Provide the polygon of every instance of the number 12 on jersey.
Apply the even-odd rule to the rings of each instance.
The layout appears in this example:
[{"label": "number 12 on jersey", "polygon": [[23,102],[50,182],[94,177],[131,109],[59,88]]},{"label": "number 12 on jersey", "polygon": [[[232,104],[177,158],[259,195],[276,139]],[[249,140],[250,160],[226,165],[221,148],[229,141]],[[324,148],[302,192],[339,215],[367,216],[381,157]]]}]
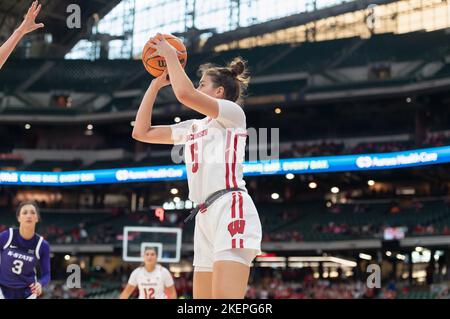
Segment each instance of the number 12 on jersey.
[{"label": "number 12 on jersey", "polygon": [[154,295],[155,289],[153,288],[144,288],[144,295],[145,299],[154,299]]}]

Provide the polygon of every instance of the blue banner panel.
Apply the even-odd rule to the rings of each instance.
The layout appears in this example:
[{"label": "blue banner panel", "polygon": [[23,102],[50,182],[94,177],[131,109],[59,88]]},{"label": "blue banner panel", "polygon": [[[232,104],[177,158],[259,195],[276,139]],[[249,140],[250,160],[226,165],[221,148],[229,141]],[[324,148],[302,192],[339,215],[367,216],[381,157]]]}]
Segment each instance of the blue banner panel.
[{"label": "blue banner panel", "polygon": [[[300,174],[323,173],[347,171],[362,171],[403,168],[417,166],[442,164],[450,162],[450,146],[439,147],[398,152],[320,157],[298,158],[251,162],[244,163],[244,176],[251,176],[285,174],[289,173]],[[61,186],[100,184],[165,181],[186,179],[186,169],[184,165],[172,165],[170,166],[160,166],[78,171],[62,172],[5,171],[0,171],[0,185]]]}]

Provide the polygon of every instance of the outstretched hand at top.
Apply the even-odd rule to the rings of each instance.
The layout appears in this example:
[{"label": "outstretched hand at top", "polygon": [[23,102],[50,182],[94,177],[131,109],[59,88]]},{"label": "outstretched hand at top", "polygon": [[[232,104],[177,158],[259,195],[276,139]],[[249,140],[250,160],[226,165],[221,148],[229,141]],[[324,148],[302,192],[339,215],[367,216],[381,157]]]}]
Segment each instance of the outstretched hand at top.
[{"label": "outstretched hand at top", "polygon": [[43,23],[36,23],[35,20],[39,13],[41,9],[41,5],[40,3],[39,5],[37,0],[32,3],[32,4],[28,10],[28,11],[22,23],[18,28],[18,29],[22,34],[26,34],[31,32],[37,29],[45,27]]}]

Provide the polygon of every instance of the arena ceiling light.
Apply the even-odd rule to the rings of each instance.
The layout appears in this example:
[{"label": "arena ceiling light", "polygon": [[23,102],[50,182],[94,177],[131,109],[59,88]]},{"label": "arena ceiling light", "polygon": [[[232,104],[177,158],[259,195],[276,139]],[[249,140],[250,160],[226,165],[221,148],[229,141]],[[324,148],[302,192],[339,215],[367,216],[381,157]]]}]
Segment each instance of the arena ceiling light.
[{"label": "arena ceiling light", "polygon": [[175,123],[179,123],[181,120],[181,118],[179,117],[175,117],[174,120]]},{"label": "arena ceiling light", "polygon": [[435,261],[437,261],[441,258],[440,257],[444,255],[444,252],[442,250],[439,250],[435,251],[434,257],[433,255]]},{"label": "arena ceiling light", "polygon": [[171,265],[169,267],[170,271],[174,273],[188,272],[192,272],[193,270],[193,269],[192,265],[188,264],[184,262],[180,262],[179,264]]},{"label": "arena ceiling light", "polygon": [[290,180],[294,179],[295,175],[291,173],[289,173],[285,175],[286,179]]},{"label": "arena ceiling light", "polygon": [[272,199],[276,200],[280,198],[280,195],[277,193],[272,193],[271,196]]},{"label": "arena ceiling light", "polygon": [[340,191],[338,187],[332,187],[331,190],[332,193],[335,194],[339,193],[339,191]]},{"label": "arena ceiling light", "polygon": [[284,268],[286,267],[286,263],[284,262],[263,262],[258,265],[260,267],[266,267],[270,268],[277,267]]},{"label": "arena ceiling light", "polygon": [[25,127],[26,130],[29,130],[31,127],[31,125],[27,123],[26,123],[24,127]]},{"label": "arena ceiling light", "polygon": [[370,180],[366,183],[370,186],[374,186],[375,185],[375,181],[374,180]]},{"label": "arena ceiling light", "polygon": [[339,276],[339,273],[336,271],[332,271],[328,272],[327,271],[323,272],[323,277],[326,278],[335,278]]},{"label": "arena ceiling light", "polygon": [[342,258],[334,257],[321,257],[324,258],[328,258],[328,260],[326,261],[332,262],[343,265],[343,266],[356,267],[357,265],[357,263],[353,261],[347,260]]},{"label": "arena ceiling light", "polygon": [[406,256],[401,254],[397,254],[396,257],[397,259],[402,260],[402,261],[406,259]]},{"label": "arena ceiling light", "polygon": [[284,262],[286,261],[286,257],[280,257],[272,256],[266,257],[262,256],[260,257],[256,257],[256,261],[273,262]]},{"label": "arena ceiling light", "polygon": [[278,107],[274,109],[275,114],[281,114],[282,113],[282,109],[279,107]]},{"label": "arena ceiling light", "polygon": [[317,183],[313,182],[310,182],[308,186],[309,188],[313,189],[317,188]]},{"label": "arena ceiling light", "polygon": [[93,125],[92,124],[88,124],[87,126],[87,130],[92,130],[93,129]]},{"label": "arena ceiling light", "polygon": [[337,257],[329,256],[300,256],[298,257],[288,257],[288,261],[291,262],[328,262],[350,267],[356,267],[357,263],[353,261]]},{"label": "arena ceiling light", "polygon": [[134,127],[135,123],[135,121],[131,121],[130,124],[130,126]]},{"label": "arena ceiling light", "polygon": [[[314,267],[319,267],[320,263],[318,262],[289,262],[289,267],[296,268]],[[333,265],[335,265],[334,263]]]},{"label": "arena ceiling light", "polygon": [[176,188],[172,188],[170,191],[170,193],[174,195],[177,194],[178,194],[178,189]]},{"label": "arena ceiling light", "polygon": [[421,252],[413,251],[411,255],[411,259],[413,264],[416,263],[426,263],[430,262],[432,256],[431,255],[431,251],[427,249],[423,249]]},{"label": "arena ceiling light", "polygon": [[361,253],[359,254],[359,258],[366,260],[372,260],[372,256],[367,254]]},{"label": "arena ceiling light", "polygon": [[[194,206],[193,202],[189,200],[183,201],[181,200],[175,203],[174,201],[175,199],[174,197],[173,201],[168,202],[164,202],[162,206],[164,210],[175,210],[192,209]],[[159,207],[157,206],[151,206],[151,209],[156,209]]]}]

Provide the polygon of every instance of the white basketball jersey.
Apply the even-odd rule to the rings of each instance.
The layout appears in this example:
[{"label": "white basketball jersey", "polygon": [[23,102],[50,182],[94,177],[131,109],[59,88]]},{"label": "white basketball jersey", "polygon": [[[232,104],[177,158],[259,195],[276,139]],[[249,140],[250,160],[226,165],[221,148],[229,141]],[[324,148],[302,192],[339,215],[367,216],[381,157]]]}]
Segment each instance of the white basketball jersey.
[{"label": "white basketball jersey", "polygon": [[189,120],[171,126],[174,144],[185,144],[184,152],[189,188],[189,199],[198,204],[203,203],[209,195],[219,190],[238,187],[245,190],[245,182],[243,178],[243,163],[245,155],[246,137],[246,121],[245,114],[241,107],[235,103],[227,100],[218,99],[219,113],[215,120],[208,117],[198,120]]},{"label": "white basketball jersey", "polygon": [[160,265],[156,265],[155,269],[151,272],[148,272],[144,267],[140,267],[134,270],[130,276],[128,283],[134,286],[138,286],[139,292],[139,299],[167,299],[165,292],[165,288],[175,285],[173,279],[169,271],[165,268]]}]

